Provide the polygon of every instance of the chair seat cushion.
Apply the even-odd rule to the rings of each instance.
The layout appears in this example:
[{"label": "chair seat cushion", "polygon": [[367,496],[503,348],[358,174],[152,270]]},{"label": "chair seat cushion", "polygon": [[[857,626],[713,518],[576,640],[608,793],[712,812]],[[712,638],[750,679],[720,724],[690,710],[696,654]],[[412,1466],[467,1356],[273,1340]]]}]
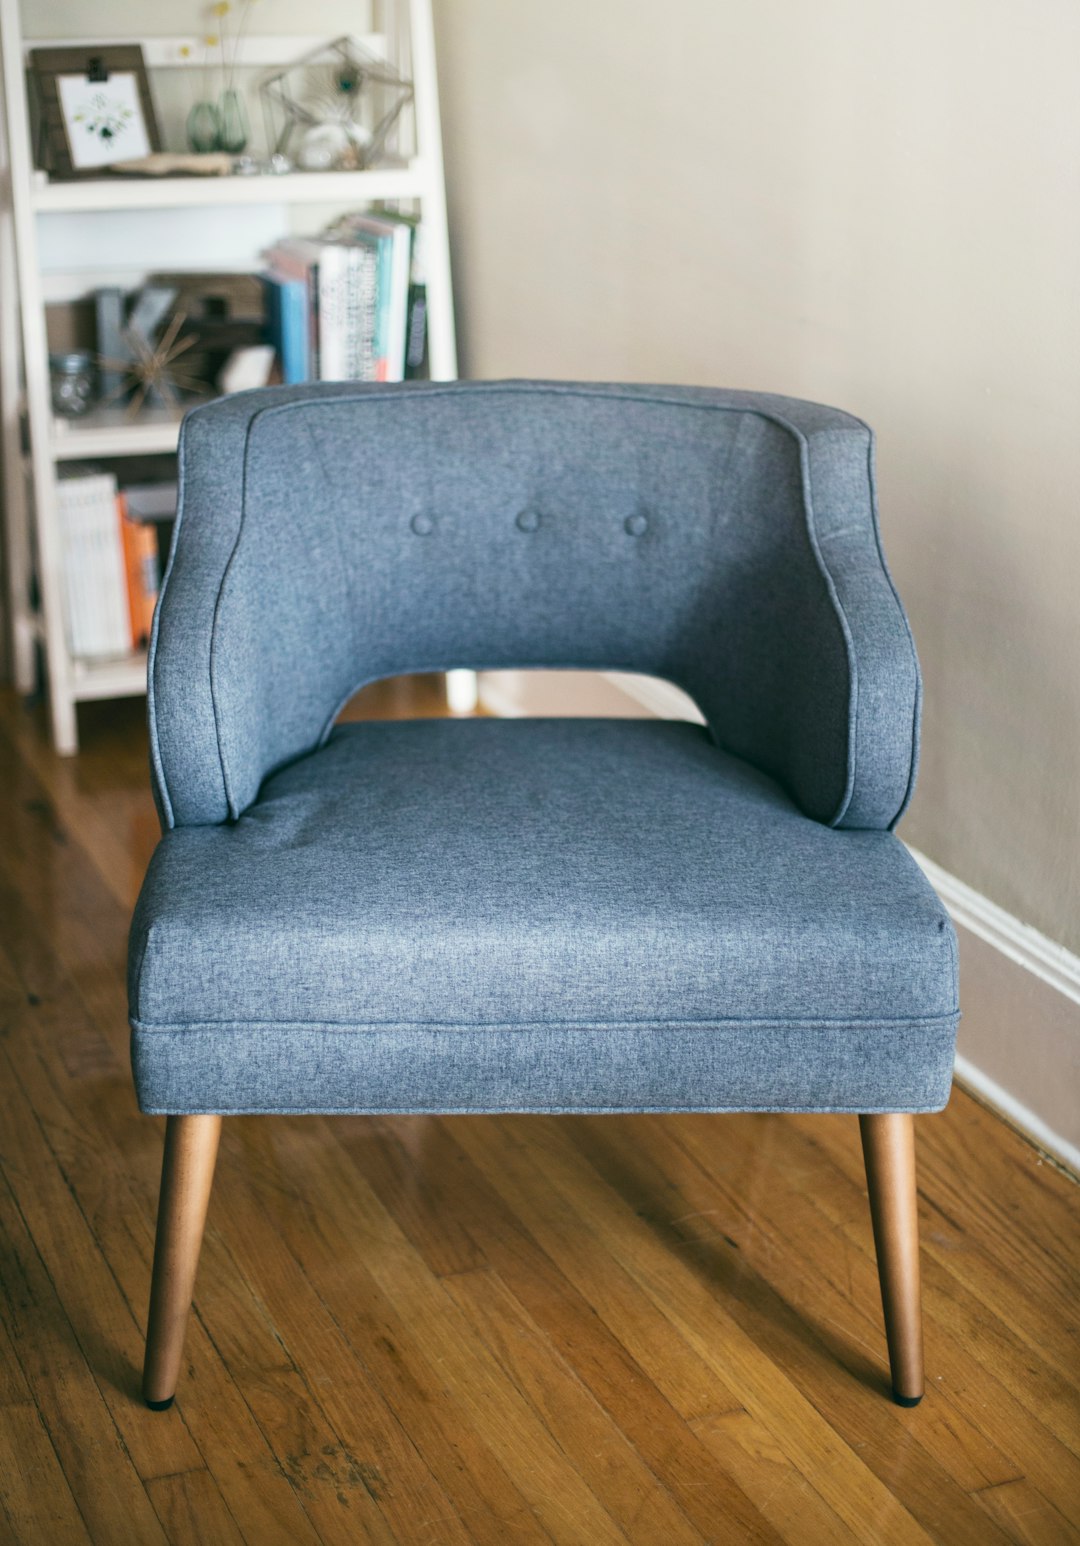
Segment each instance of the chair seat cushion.
[{"label": "chair seat cushion", "polygon": [[943,907],[902,844],[888,832],[833,830],[803,816],[772,780],[718,749],[701,726],[647,720],[473,720],[339,726],[321,749],[269,778],[254,805],[233,824],[172,829],[155,852],[132,927],[130,987],[134,1075],[144,1111],[266,1111],[937,1110],[948,1098],[957,1017],[955,936]]}]

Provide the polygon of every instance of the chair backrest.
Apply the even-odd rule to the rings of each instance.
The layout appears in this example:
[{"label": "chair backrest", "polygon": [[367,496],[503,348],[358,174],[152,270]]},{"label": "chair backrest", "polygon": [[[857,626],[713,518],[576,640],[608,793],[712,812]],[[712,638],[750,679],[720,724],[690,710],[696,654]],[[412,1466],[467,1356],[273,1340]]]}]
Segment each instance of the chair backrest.
[{"label": "chair backrest", "polygon": [[696,699],[719,743],[781,779],[808,814],[833,823],[881,827],[895,820],[908,795],[914,766],[919,676],[907,626],[881,558],[874,507],[870,433],[858,419],[790,399],[700,389],[509,382],[397,387],[315,386],[242,394],[189,414],[181,439],[181,516],[158,619],[151,671],[155,768],[166,822],[220,821],[245,809],[268,771],[318,745],[341,705],[360,684],[392,674],[453,668],[554,667],[633,670],[669,679]]}]

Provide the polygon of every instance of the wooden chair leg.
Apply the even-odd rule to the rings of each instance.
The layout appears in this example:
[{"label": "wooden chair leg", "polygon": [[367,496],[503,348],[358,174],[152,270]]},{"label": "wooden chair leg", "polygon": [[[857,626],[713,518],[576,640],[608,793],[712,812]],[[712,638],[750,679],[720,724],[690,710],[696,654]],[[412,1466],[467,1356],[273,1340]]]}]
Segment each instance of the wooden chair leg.
[{"label": "wooden chair leg", "polygon": [[913,1118],[910,1114],[891,1113],[859,1116],[884,1313],[894,1399],[902,1406],[916,1406],[924,1393],[924,1380],[920,1276]]},{"label": "wooden chair leg", "polygon": [[216,1161],[222,1118],[217,1115],[178,1115],[167,1119],[142,1388],[145,1402],[153,1410],[165,1410],[173,1402],[181,1364],[184,1339]]}]

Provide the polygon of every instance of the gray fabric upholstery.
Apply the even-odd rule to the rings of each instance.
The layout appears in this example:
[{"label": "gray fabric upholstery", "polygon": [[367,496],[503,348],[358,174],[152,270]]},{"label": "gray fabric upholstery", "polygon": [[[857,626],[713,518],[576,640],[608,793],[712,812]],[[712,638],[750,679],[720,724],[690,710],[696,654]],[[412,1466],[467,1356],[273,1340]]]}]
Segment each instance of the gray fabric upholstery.
[{"label": "gray fabric upholstery", "polygon": [[[787,399],[709,390],[513,382],[394,387],[310,386],[242,394],[190,413],[181,432],[181,512],[150,651],[150,728],[155,789],[165,831],[137,906],[129,956],[133,1060],[139,1102],[148,1111],[935,1110],[947,1100],[957,1017],[955,936],[933,892],[890,830],[910,795],[917,755],[919,677],[912,642],[877,542],[870,431],[847,414]],[[441,722],[332,728],[339,707],[361,683],[397,672],[457,667],[608,667],[668,677],[697,699],[709,728],[649,722]]]},{"label": "gray fabric upholstery", "polygon": [[180,522],[150,654],[150,710],[156,790],[166,825],[219,822],[248,808],[267,773],[320,745],[341,703],[365,681],[408,670],[529,666],[617,668],[669,678],[698,701],[718,744],[778,777],[806,814],[834,825],[883,829],[895,823],[909,796],[916,760],[919,676],[910,634],[881,556],[876,524],[870,431],[861,422],[832,409],[776,397],[699,389],[517,382],[392,387],[308,386],[242,394],[191,412],[182,428]]},{"label": "gray fabric upholstery", "polygon": [[160,843],[133,926],[131,999],[138,1094],[146,1110],[272,1110],[931,1109],[947,1099],[956,1020],[954,937],[942,906],[902,845],[889,832],[833,830],[804,816],[772,780],[715,747],[702,727],[651,721],[515,720],[356,725],[335,730],[325,747],[269,779],[257,802],[234,824],[174,829]]}]

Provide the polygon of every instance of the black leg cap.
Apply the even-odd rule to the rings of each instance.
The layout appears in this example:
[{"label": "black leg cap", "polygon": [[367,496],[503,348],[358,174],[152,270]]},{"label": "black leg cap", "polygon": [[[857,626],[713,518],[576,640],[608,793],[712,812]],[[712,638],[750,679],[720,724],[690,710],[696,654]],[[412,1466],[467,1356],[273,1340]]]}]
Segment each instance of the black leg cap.
[{"label": "black leg cap", "polygon": [[161,1401],[154,1401],[144,1398],[146,1406],[151,1410],[156,1411],[161,1411],[169,1409],[173,1404],[175,1397],[171,1396]]},{"label": "black leg cap", "polygon": [[922,1395],[911,1397],[902,1395],[893,1390],[893,1401],[901,1407],[910,1408],[917,1407],[923,1398]]}]

